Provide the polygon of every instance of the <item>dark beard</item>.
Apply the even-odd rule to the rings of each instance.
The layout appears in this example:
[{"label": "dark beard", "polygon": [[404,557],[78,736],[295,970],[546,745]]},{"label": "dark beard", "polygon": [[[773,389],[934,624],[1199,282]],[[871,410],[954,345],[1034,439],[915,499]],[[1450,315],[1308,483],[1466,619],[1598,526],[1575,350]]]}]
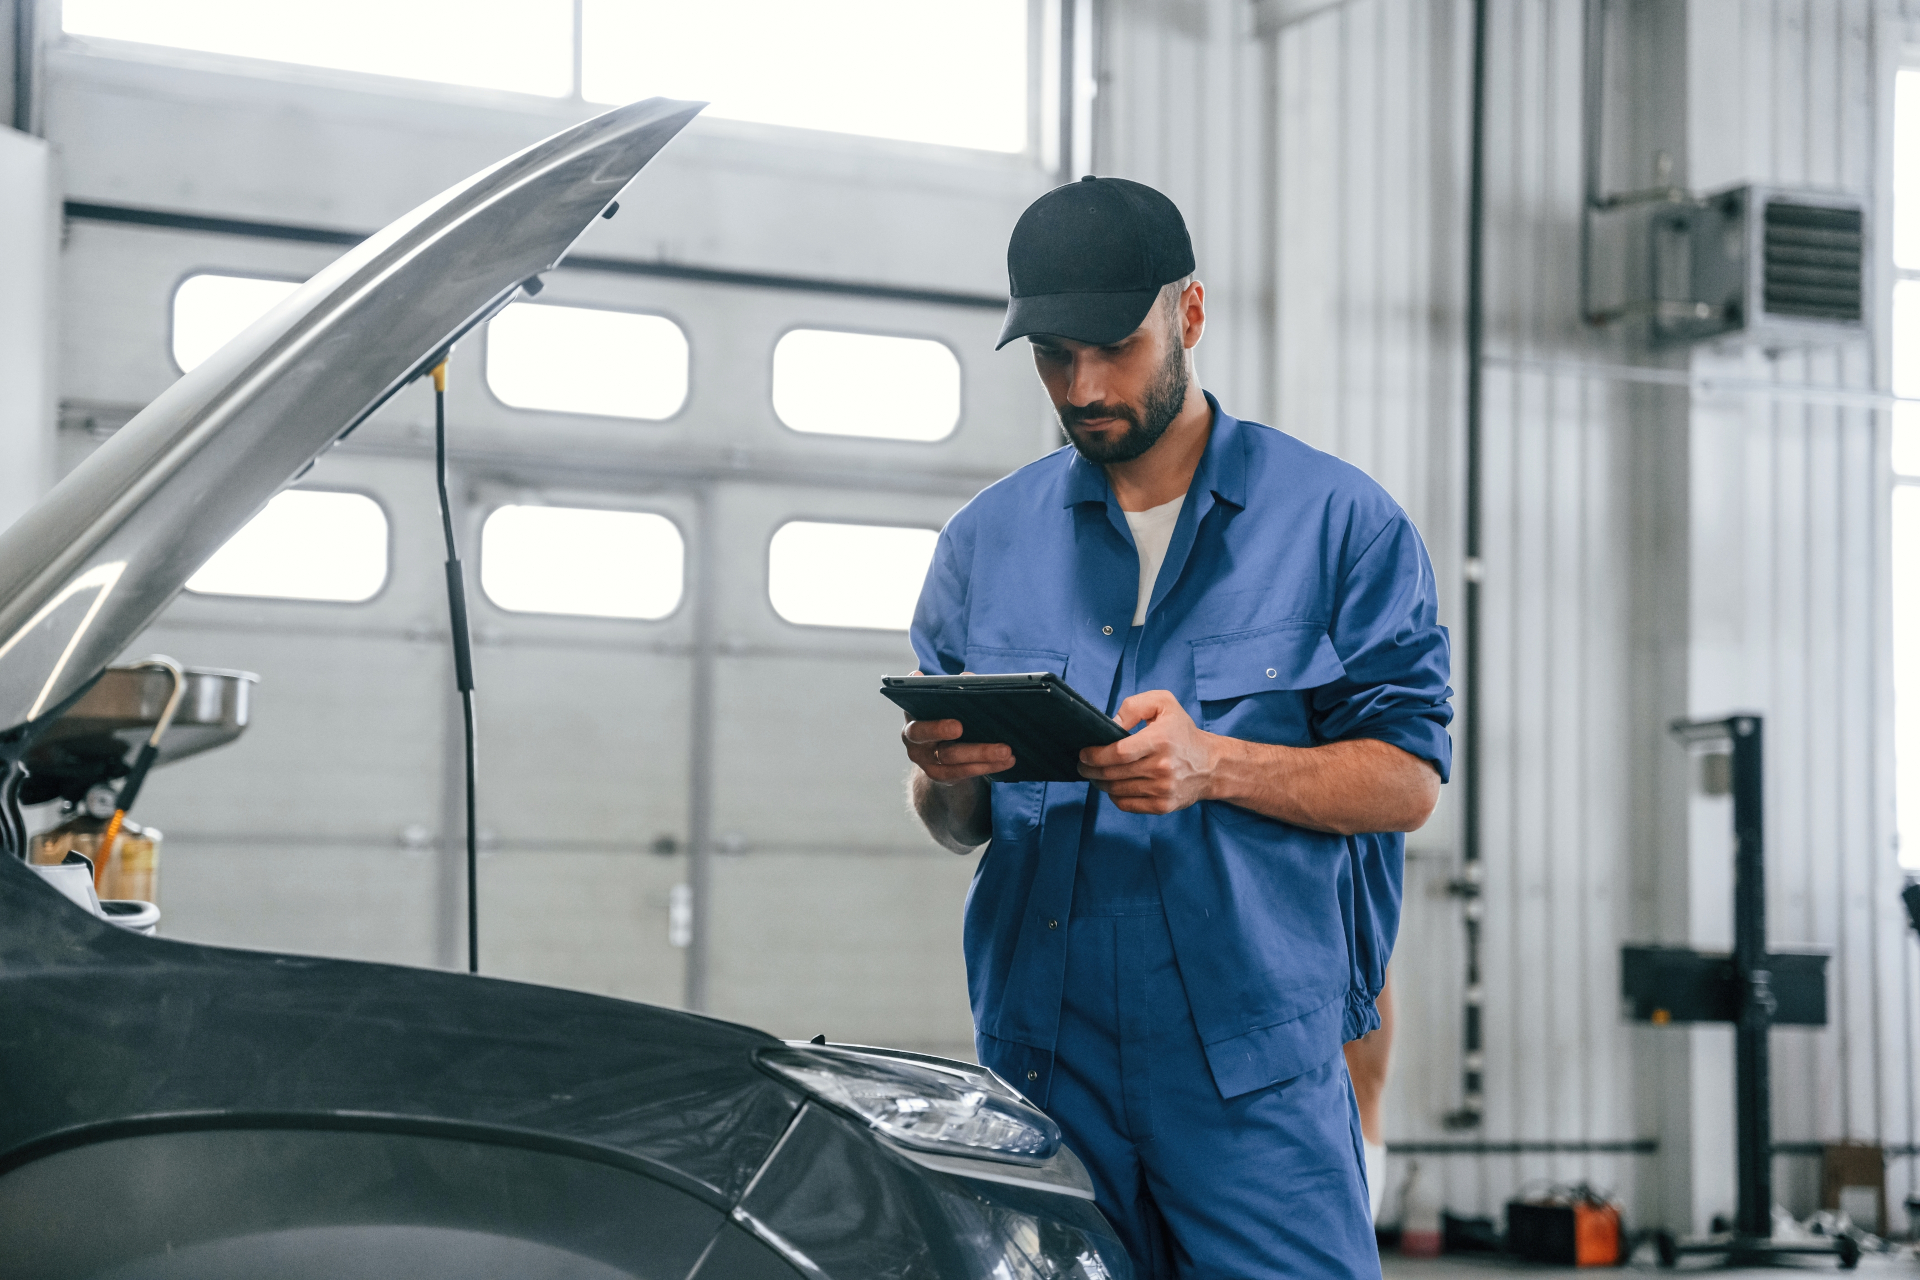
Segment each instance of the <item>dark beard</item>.
[{"label": "dark beard", "polygon": [[[1062,425],[1077,452],[1091,464],[1123,463],[1138,458],[1156,444],[1182,410],[1189,386],[1183,348],[1176,331],[1169,355],[1153,385],[1149,388],[1143,405],[1095,403],[1082,406],[1064,405],[1057,411]],[[1099,440],[1083,436],[1074,428],[1083,421],[1104,418],[1122,419],[1131,424],[1125,432],[1110,440]]]}]

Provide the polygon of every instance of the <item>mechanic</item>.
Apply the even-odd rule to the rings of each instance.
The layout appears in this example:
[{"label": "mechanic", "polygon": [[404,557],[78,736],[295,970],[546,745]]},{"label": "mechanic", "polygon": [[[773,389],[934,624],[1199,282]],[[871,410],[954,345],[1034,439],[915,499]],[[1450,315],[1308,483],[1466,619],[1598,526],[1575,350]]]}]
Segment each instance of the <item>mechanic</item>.
[{"label": "mechanic", "polygon": [[1375,1006],[1398,921],[1404,837],[1429,817],[1450,764],[1448,654],[1427,553],[1407,515],[1362,472],[1271,428],[1231,418],[1194,378],[1206,302],[1184,220],[1166,196],[1132,181],[1090,177],[1044,194],[1018,220],[1007,251],[1012,299],[998,345],[1024,337],[1071,444],[993,484],[942,530],[910,634],[925,672],[1055,672],[1135,733],[1080,755],[1085,784],[989,782],[1013,762],[1005,745],[958,743],[959,721],[907,723],[912,805],[936,841],[958,854],[990,841],[965,904],[964,943],[979,1056],[1056,1119],[1144,1276],[1378,1276],[1359,1123],[1341,1046],[1379,1025]]}]

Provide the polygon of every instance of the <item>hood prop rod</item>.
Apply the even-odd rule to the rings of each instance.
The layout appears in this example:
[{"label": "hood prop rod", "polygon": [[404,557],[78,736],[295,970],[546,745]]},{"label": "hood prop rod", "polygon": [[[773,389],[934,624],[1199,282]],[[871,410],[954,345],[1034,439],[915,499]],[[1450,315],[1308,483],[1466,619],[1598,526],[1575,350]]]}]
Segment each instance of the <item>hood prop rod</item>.
[{"label": "hood prop rod", "polygon": [[168,657],[155,655],[132,665],[137,668],[160,669],[169,673],[172,681],[171,691],[163,710],[146,742],[141,748],[118,794],[115,809],[100,839],[93,869],[96,892],[101,888],[106,869],[124,825],[127,814],[137,798],[147,774],[157,759],[161,741],[173,722],[185,690],[184,672],[178,663]]}]

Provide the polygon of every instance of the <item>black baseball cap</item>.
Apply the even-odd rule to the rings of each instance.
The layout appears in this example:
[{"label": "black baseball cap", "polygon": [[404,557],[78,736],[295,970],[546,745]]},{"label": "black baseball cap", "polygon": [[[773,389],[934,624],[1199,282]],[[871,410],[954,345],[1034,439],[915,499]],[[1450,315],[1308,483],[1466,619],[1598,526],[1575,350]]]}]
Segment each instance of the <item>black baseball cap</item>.
[{"label": "black baseball cap", "polygon": [[1194,272],[1195,261],[1188,231],[1178,208],[1162,193],[1136,181],[1088,176],[1045,193],[1020,216],[1009,242],[1008,265],[1011,300],[996,349],[1019,337],[1043,333],[1097,345],[1118,342],[1140,326],[1162,287]]}]

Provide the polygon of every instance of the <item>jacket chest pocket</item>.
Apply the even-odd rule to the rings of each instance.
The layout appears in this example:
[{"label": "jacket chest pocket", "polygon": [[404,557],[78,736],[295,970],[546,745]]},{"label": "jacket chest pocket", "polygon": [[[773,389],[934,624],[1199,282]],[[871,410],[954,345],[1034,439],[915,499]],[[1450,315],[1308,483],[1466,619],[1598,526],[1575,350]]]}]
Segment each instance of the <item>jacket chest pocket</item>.
[{"label": "jacket chest pocket", "polygon": [[992,840],[996,842],[1015,842],[1025,837],[1040,825],[1046,783],[1038,782],[1023,783],[993,783],[991,791]]},{"label": "jacket chest pocket", "polygon": [[1311,724],[1311,691],[1341,678],[1346,672],[1322,623],[1298,622],[1192,641],[1196,694],[1200,703],[1202,727],[1210,732],[1249,741],[1300,747],[1315,745]]}]

